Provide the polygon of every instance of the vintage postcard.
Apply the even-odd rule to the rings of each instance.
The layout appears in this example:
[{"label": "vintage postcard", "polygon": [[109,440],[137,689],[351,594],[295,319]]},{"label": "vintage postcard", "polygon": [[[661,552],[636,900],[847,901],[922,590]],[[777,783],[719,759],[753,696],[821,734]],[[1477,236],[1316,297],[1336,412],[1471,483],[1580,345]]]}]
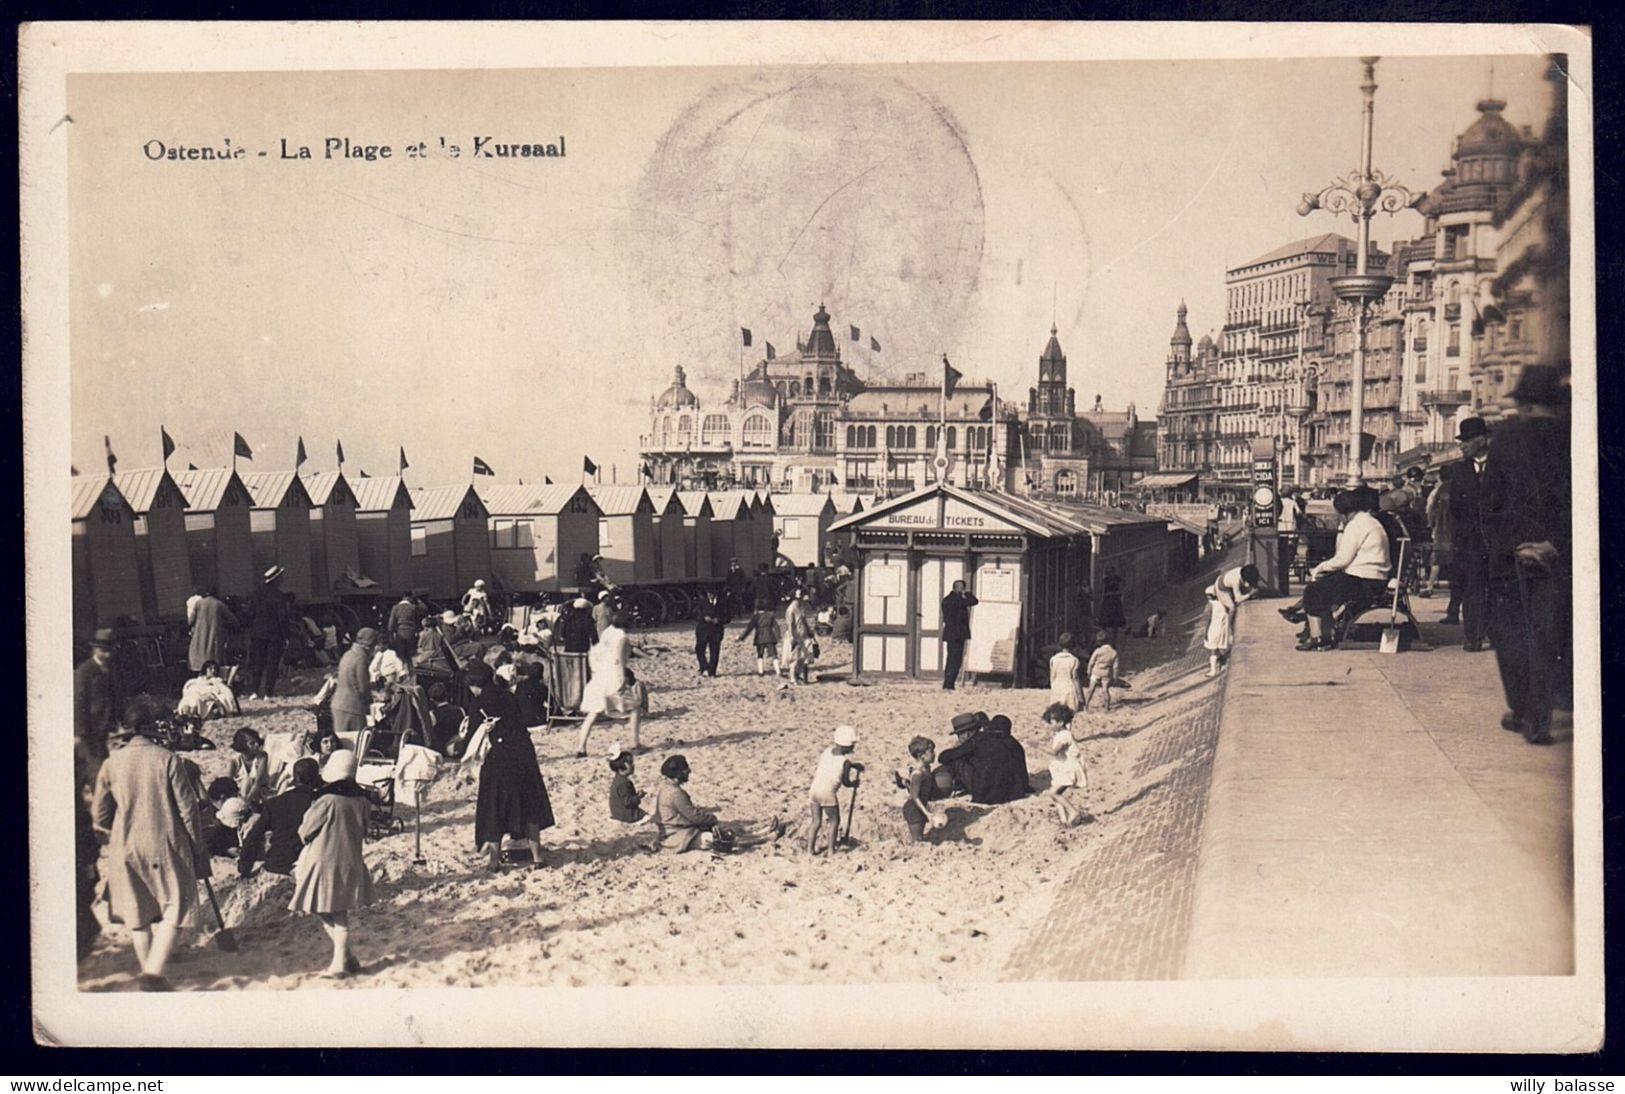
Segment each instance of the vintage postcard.
[{"label": "vintage postcard", "polygon": [[54,1045],[357,1045],[1592,1051],[1603,1038],[1602,862],[1590,35],[1566,26],[1029,24],[107,24],[29,24],[21,34],[31,909],[35,1036]]}]

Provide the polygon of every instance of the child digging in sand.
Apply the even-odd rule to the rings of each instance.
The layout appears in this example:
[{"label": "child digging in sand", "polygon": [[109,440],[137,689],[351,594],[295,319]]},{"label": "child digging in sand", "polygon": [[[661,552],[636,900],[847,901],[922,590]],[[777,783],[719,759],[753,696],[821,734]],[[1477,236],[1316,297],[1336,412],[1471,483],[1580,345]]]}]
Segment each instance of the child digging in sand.
[{"label": "child digging in sand", "polygon": [[1046,709],[1043,718],[1046,727],[1052,731],[1051,748],[1053,758],[1049,766],[1051,782],[1047,795],[1055,806],[1060,823],[1066,827],[1077,824],[1085,814],[1081,801],[1088,784],[1082,761],[1080,746],[1073,737],[1070,728],[1074,713],[1065,704],[1055,703]]},{"label": "child digging in sand", "polygon": [[830,840],[825,854],[832,857],[840,835],[840,810],[836,794],[842,786],[856,786],[855,771],[862,771],[850,759],[857,742],[857,732],[851,725],[841,725],[834,730],[833,743],[821,756],[810,789],[812,824],[808,845],[809,854],[817,856],[819,835],[826,820],[831,824]]}]

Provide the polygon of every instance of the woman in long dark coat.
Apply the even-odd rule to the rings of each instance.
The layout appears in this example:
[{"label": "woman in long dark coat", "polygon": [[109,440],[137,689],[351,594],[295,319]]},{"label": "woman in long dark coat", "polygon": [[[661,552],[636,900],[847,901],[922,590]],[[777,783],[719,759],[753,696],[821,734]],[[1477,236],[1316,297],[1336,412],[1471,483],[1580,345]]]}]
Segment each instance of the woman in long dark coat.
[{"label": "woman in long dark coat", "polygon": [[490,855],[489,867],[493,872],[502,869],[501,850],[504,835],[523,840],[530,846],[534,866],[541,866],[540,830],[554,826],[555,819],[527,727],[518,716],[512,698],[499,684],[488,683],[488,673],[470,672],[469,682],[477,703],[488,716],[498,719],[489,731],[490,748],[481,766],[476,813],[475,846]]}]

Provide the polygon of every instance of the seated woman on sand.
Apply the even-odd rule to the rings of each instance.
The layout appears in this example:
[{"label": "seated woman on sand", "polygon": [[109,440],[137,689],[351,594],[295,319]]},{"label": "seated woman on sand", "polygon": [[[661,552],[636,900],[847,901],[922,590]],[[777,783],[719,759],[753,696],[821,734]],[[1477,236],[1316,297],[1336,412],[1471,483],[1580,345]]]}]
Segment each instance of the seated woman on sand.
[{"label": "seated woman on sand", "polygon": [[679,754],[668,757],[661,766],[662,780],[655,794],[653,813],[658,835],[657,849],[660,853],[675,854],[695,849],[708,850],[734,850],[776,840],[783,833],[783,823],[776,817],[760,829],[754,830],[740,826],[721,826],[715,814],[696,808],[683,785],[692,774],[685,757]]}]

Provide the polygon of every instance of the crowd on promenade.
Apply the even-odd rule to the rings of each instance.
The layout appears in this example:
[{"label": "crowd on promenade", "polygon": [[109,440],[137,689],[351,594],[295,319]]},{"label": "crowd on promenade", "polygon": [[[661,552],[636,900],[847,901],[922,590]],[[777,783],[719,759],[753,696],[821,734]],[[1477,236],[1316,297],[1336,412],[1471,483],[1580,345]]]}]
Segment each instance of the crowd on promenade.
[{"label": "crowd on promenade", "polygon": [[[1500,725],[1536,745],[1551,745],[1553,709],[1572,709],[1572,648],[1573,555],[1568,383],[1565,375],[1552,367],[1528,366],[1514,391],[1518,415],[1492,428],[1480,417],[1468,416],[1458,423],[1459,458],[1438,468],[1411,467],[1384,491],[1367,484],[1338,492],[1332,500],[1339,523],[1334,553],[1307,570],[1308,583],[1299,601],[1279,611],[1300,627],[1298,650],[1319,653],[1338,648],[1340,624],[1394,595],[1394,583],[1412,581],[1417,597],[1433,597],[1442,580],[1450,596],[1442,623],[1462,628],[1462,650],[1473,655],[1493,648],[1508,710]],[[1298,534],[1308,522],[1300,497],[1287,496],[1280,523],[1281,532]],[[1231,585],[1232,601],[1259,583],[1254,579]],[[1411,553],[1412,566],[1402,566],[1401,550]]]}]

